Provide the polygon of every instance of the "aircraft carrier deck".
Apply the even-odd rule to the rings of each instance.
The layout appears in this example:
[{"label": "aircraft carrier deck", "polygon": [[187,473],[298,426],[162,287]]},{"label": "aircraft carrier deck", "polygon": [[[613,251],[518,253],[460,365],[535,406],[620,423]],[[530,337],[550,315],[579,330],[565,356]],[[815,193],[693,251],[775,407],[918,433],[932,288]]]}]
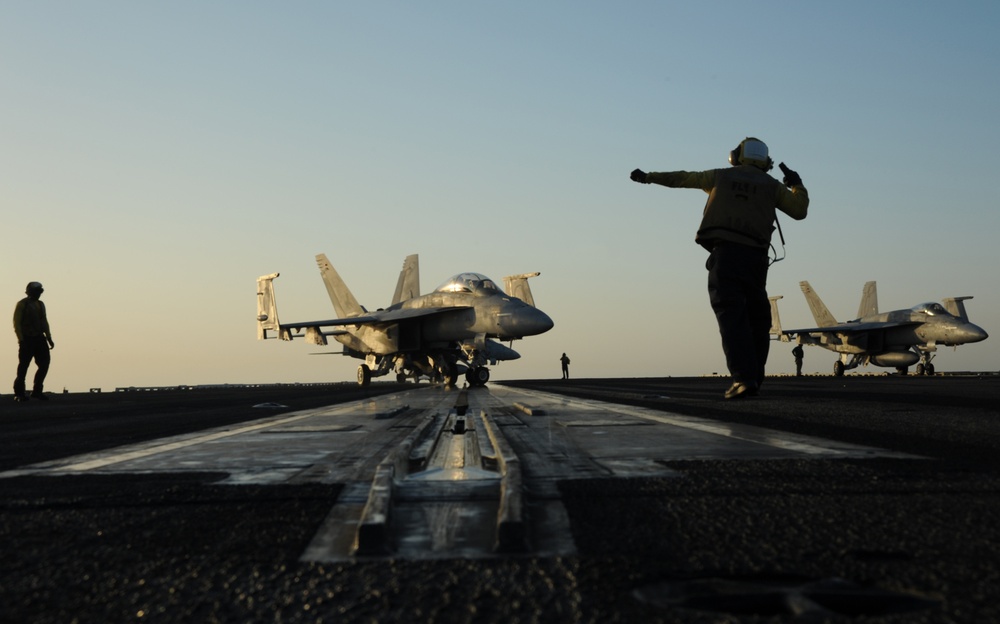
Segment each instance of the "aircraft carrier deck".
[{"label": "aircraft carrier deck", "polygon": [[723,401],[724,378],[525,380],[462,390],[419,385],[281,385],[53,395],[48,402],[13,403],[9,394],[0,398],[0,622],[422,622],[998,622],[1000,615],[1000,376],[923,376],[771,377],[757,399]]}]

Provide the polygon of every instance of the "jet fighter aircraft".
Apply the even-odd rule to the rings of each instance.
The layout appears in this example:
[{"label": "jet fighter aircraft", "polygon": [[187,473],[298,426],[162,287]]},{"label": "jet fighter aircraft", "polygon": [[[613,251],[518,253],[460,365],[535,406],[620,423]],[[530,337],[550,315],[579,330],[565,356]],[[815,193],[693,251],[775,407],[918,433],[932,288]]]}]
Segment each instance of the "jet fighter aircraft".
[{"label": "jet fighter aircraft", "polygon": [[441,379],[453,386],[462,368],[470,385],[483,385],[489,380],[490,372],[486,365],[521,357],[516,351],[500,343],[546,332],[554,326],[551,318],[536,307],[527,281],[539,272],[505,277],[506,293],[491,279],[478,273],[460,273],[449,279],[431,293],[420,296],[418,255],[407,256],[400,274],[391,306],[370,313],[359,303],[324,254],[318,254],[316,260],[338,319],[285,323],[279,321],[273,283],[279,273],[259,277],[257,281],[258,309],[258,339],[278,338],[285,340],[303,336],[309,344],[326,345],[328,336],[343,344],[343,354],[363,360],[357,371],[358,384],[368,385],[371,379],[394,371],[400,383],[409,377],[416,381],[420,375]]},{"label": "jet fighter aircraft", "polygon": [[985,340],[989,336],[983,329],[970,322],[963,302],[972,296],[947,298],[942,301],[943,305],[935,302],[921,304],[909,309],[878,313],[876,282],[872,281],[865,283],[857,319],[839,324],[808,282],[804,281],[799,284],[819,327],[782,330],[776,301],[782,296],[770,297],[772,321],[771,333],[785,343],[795,338],[799,344],[816,345],[841,354],[834,366],[834,374],[841,377],[846,370],[870,363],[882,367],[895,367],[900,374],[906,374],[908,366],[917,364],[916,374],[934,375],[934,368],[931,362],[938,345],[953,346]]}]

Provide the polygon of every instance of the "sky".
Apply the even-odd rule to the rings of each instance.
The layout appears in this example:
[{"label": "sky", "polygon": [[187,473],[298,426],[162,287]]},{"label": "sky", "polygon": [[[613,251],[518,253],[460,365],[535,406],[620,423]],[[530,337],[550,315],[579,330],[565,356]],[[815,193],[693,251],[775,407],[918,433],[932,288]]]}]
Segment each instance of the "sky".
[{"label": "sky", "polygon": [[[55,347],[46,390],[238,383],[354,381],[358,362],[303,342],[256,341],[256,277],[272,272],[283,322],[333,317],[313,256],[325,252],[361,302],[371,310],[389,304],[404,256],[418,254],[425,293],[458,272],[475,271],[493,277],[540,271],[530,282],[537,305],[555,320],[551,332],[513,343],[523,357],[492,368],[493,380],[559,377],[561,353],[569,354],[573,377],[649,377],[727,374],[717,329],[706,292],[705,251],[693,242],[706,196],[700,191],[634,184],[629,171],[702,170],[727,166],[728,153],[747,135],[765,140],[773,157],[799,172],[811,196],[805,221],[781,220],[785,258],[771,267],[768,285],[787,328],[814,325],[798,285],[808,279],[839,321],[854,318],[864,282],[876,279],[882,311],[967,294],[970,318],[993,335],[1000,332],[1000,205],[993,186],[999,137],[1000,3],[804,2],[373,2],[22,2],[0,0],[0,305],[12,312],[28,281],[42,281]],[[939,352],[938,371],[1000,370],[1000,337]],[[773,343],[768,373],[794,371],[790,344]],[[809,347],[804,371],[832,372],[834,353]],[[18,345],[10,328],[0,338],[12,381]]]}]

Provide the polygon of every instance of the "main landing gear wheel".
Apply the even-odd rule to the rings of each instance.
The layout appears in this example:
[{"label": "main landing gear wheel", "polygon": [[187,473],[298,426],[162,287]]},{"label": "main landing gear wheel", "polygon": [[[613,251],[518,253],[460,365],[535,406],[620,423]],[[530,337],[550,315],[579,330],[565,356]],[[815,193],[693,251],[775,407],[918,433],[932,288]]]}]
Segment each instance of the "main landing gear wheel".
[{"label": "main landing gear wheel", "polygon": [[838,377],[842,377],[844,374],[845,367],[844,363],[838,360],[834,365],[834,376]]},{"label": "main landing gear wheel", "polygon": [[469,384],[475,386],[483,386],[489,381],[490,377],[489,369],[485,367],[478,367],[467,370],[466,377]]},{"label": "main landing gear wheel", "polygon": [[358,367],[357,376],[357,380],[359,385],[363,387],[368,386],[371,380],[371,370],[367,365],[363,364]]}]

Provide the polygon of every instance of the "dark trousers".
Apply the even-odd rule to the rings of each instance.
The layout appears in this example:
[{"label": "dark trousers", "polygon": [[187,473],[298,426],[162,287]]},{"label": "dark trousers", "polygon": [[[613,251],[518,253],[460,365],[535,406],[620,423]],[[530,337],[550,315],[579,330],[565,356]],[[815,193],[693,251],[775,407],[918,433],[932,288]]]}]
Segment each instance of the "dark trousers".
[{"label": "dark trousers", "polygon": [[26,337],[19,342],[17,376],[14,383],[14,393],[20,395],[25,394],[26,390],[25,378],[31,361],[35,361],[37,368],[34,378],[33,392],[41,394],[43,390],[43,386],[50,364],[50,351],[46,338],[41,336]]},{"label": "dark trousers", "polygon": [[712,251],[706,264],[708,271],[708,288],[711,304],[716,316],[729,371],[734,381],[758,385],[763,382],[770,341],[769,331],[771,326],[770,307],[766,290],[768,263],[768,251],[735,243],[718,243]]}]

